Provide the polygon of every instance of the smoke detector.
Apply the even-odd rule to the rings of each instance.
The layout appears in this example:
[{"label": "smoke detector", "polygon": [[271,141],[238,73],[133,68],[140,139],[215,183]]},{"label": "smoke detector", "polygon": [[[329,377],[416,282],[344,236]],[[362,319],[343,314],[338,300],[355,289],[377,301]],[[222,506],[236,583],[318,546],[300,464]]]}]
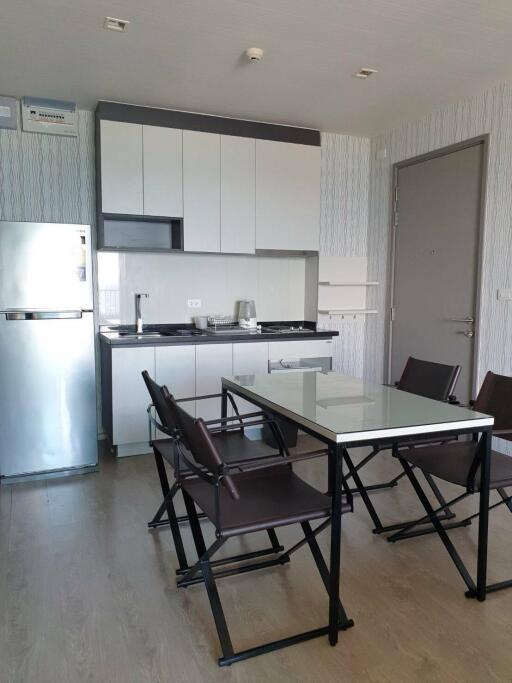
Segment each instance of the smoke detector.
[{"label": "smoke detector", "polygon": [[245,55],[248,61],[252,63],[260,62],[262,60],[264,52],[263,49],[255,47],[246,49]]},{"label": "smoke detector", "polygon": [[106,17],[104,21],[103,27],[108,30],[119,32],[125,32],[127,27],[130,23],[130,21],[113,17]]},{"label": "smoke detector", "polygon": [[370,68],[362,68],[357,72],[353,74],[353,77],[362,79],[366,79],[372,75],[379,72],[378,71],[378,70]]}]

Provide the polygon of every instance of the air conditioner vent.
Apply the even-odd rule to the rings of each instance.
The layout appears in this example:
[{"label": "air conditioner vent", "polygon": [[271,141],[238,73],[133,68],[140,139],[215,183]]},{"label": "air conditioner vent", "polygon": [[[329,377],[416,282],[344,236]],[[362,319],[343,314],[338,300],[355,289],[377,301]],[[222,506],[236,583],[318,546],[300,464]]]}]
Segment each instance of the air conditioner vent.
[{"label": "air conditioner vent", "polygon": [[378,71],[378,70],[370,68],[362,68],[357,72],[352,75],[356,78],[365,79],[372,75],[379,72]]},{"label": "air conditioner vent", "polygon": [[131,21],[112,17],[106,17],[104,21],[104,25],[103,25],[105,29],[120,32],[125,32],[127,27]]}]

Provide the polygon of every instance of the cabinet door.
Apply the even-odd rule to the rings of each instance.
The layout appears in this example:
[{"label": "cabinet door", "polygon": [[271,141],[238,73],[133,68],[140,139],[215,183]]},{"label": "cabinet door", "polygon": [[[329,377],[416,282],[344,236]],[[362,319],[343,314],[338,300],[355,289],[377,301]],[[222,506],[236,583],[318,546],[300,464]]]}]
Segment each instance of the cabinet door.
[{"label": "cabinet door", "polygon": [[143,125],[143,174],[144,196],[144,214],[154,216],[183,217],[182,145],[182,130],[171,128]]},{"label": "cabinet door", "polygon": [[333,346],[332,339],[317,339],[306,341],[302,340],[292,341],[283,341],[269,342],[269,359],[273,361],[285,359],[290,360],[304,358],[315,358],[332,357],[333,353]]},{"label": "cabinet door", "polygon": [[[195,345],[179,346],[172,346],[159,346],[155,348],[155,373],[156,381],[161,385],[166,385],[173,396],[177,399],[195,396],[195,357]],[[195,401],[185,402],[179,404],[190,414],[195,415]]]},{"label": "cabinet door", "polygon": [[254,253],[255,249],[255,143],[254,139],[222,135],[221,141],[221,252],[226,253]]},{"label": "cabinet door", "polygon": [[142,125],[121,122],[101,120],[100,125],[101,157],[101,204],[103,213],[115,213],[143,215],[143,170],[142,147]]},{"label": "cabinet door", "polygon": [[112,349],[112,398],[113,420],[113,444],[118,446],[118,455],[124,455],[150,452],[148,430],[147,406],[152,402],[141,374],[146,369],[154,378],[155,370],[155,347],[145,347],[117,348]]},{"label": "cabinet door", "polygon": [[[196,395],[203,395],[221,392],[221,376],[233,375],[233,344],[197,344],[196,349]],[[205,420],[219,418],[221,414],[221,398],[214,398],[196,401],[196,416],[205,418]]]},{"label": "cabinet door", "polygon": [[[269,346],[268,342],[255,342],[253,343],[239,343],[233,345],[233,375],[268,374]],[[234,398],[240,413],[253,412],[260,409],[253,404],[234,395]]]},{"label": "cabinet door", "polygon": [[256,249],[300,250],[317,251],[319,238],[320,192],[320,147],[264,140],[256,140]]},{"label": "cabinet door", "polygon": [[184,202],[184,251],[207,252],[220,252],[220,135],[202,132],[183,130],[183,180]]}]

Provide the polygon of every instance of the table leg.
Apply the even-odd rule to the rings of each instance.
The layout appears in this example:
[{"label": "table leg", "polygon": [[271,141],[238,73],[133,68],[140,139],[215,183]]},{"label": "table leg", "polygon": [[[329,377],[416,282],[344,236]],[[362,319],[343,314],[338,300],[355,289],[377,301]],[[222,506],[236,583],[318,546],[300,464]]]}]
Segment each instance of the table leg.
[{"label": "table leg", "polygon": [[[227,416],[228,393],[226,388],[225,388],[223,384],[222,388],[221,397],[221,418],[226,418]],[[223,430],[226,423],[222,423],[221,430]]]},{"label": "table leg", "polygon": [[484,430],[481,436],[481,446],[482,450],[481,471],[479,502],[479,519],[478,542],[477,579],[477,599],[483,602],[486,598],[487,568],[488,538],[489,495],[490,477],[491,445],[492,438],[492,434],[490,430]]},{"label": "table leg", "polygon": [[339,621],[339,612],[338,608],[339,602],[340,563],[341,547],[341,515],[342,493],[342,455],[343,449],[340,444],[329,444],[329,482],[328,486],[331,497],[331,511],[332,517],[331,528],[329,595],[329,641],[332,646],[336,645],[338,641]]}]

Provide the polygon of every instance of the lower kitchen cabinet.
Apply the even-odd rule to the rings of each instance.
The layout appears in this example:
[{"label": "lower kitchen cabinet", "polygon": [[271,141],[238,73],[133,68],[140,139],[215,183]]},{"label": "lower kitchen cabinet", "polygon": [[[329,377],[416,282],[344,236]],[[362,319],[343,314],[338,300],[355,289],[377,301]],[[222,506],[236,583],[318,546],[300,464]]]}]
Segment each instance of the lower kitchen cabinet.
[{"label": "lower kitchen cabinet", "polygon": [[[268,372],[269,346],[268,342],[252,342],[250,343],[239,343],[233,345],[233,375],[239,375],[265,374]],[[234,396],[234,398],[240,413],[253,412],[260,409],[242,398]]]},{"label": "lower kitchen cabinet", "polygon": [[119,348],[112,349],[112,367],[111,371],[112,389],[112,443],[117,446],[118,456],[151,452],[148,443],[148,430],[147,407],[151,401],[145,384],[141,375],[143,370],[147,370],[151,376],[155,377],[155,348],[147,346]]},{"label": "lower kitchen cabinet", "polygon": [[[196,349],[196,396],[221,392],[221,380],[222,376],[233,374],[233,344],[197,344]],[[208,420],[219,418],[221,414],[221,398],[196,400],[196,416]],[[230,416],[231,411],[227,410]]]},{"label": "lower kitchen cabinet", "polygon": [[[196,372],[196,348],[194,344],[184,346],[160,346],[155,348],[155,381],[161,385],[166,385],[170,393],[177,399],[195,396]],[[190,414],[195,415],[195,401],[188,401],[179,404]]]}]

